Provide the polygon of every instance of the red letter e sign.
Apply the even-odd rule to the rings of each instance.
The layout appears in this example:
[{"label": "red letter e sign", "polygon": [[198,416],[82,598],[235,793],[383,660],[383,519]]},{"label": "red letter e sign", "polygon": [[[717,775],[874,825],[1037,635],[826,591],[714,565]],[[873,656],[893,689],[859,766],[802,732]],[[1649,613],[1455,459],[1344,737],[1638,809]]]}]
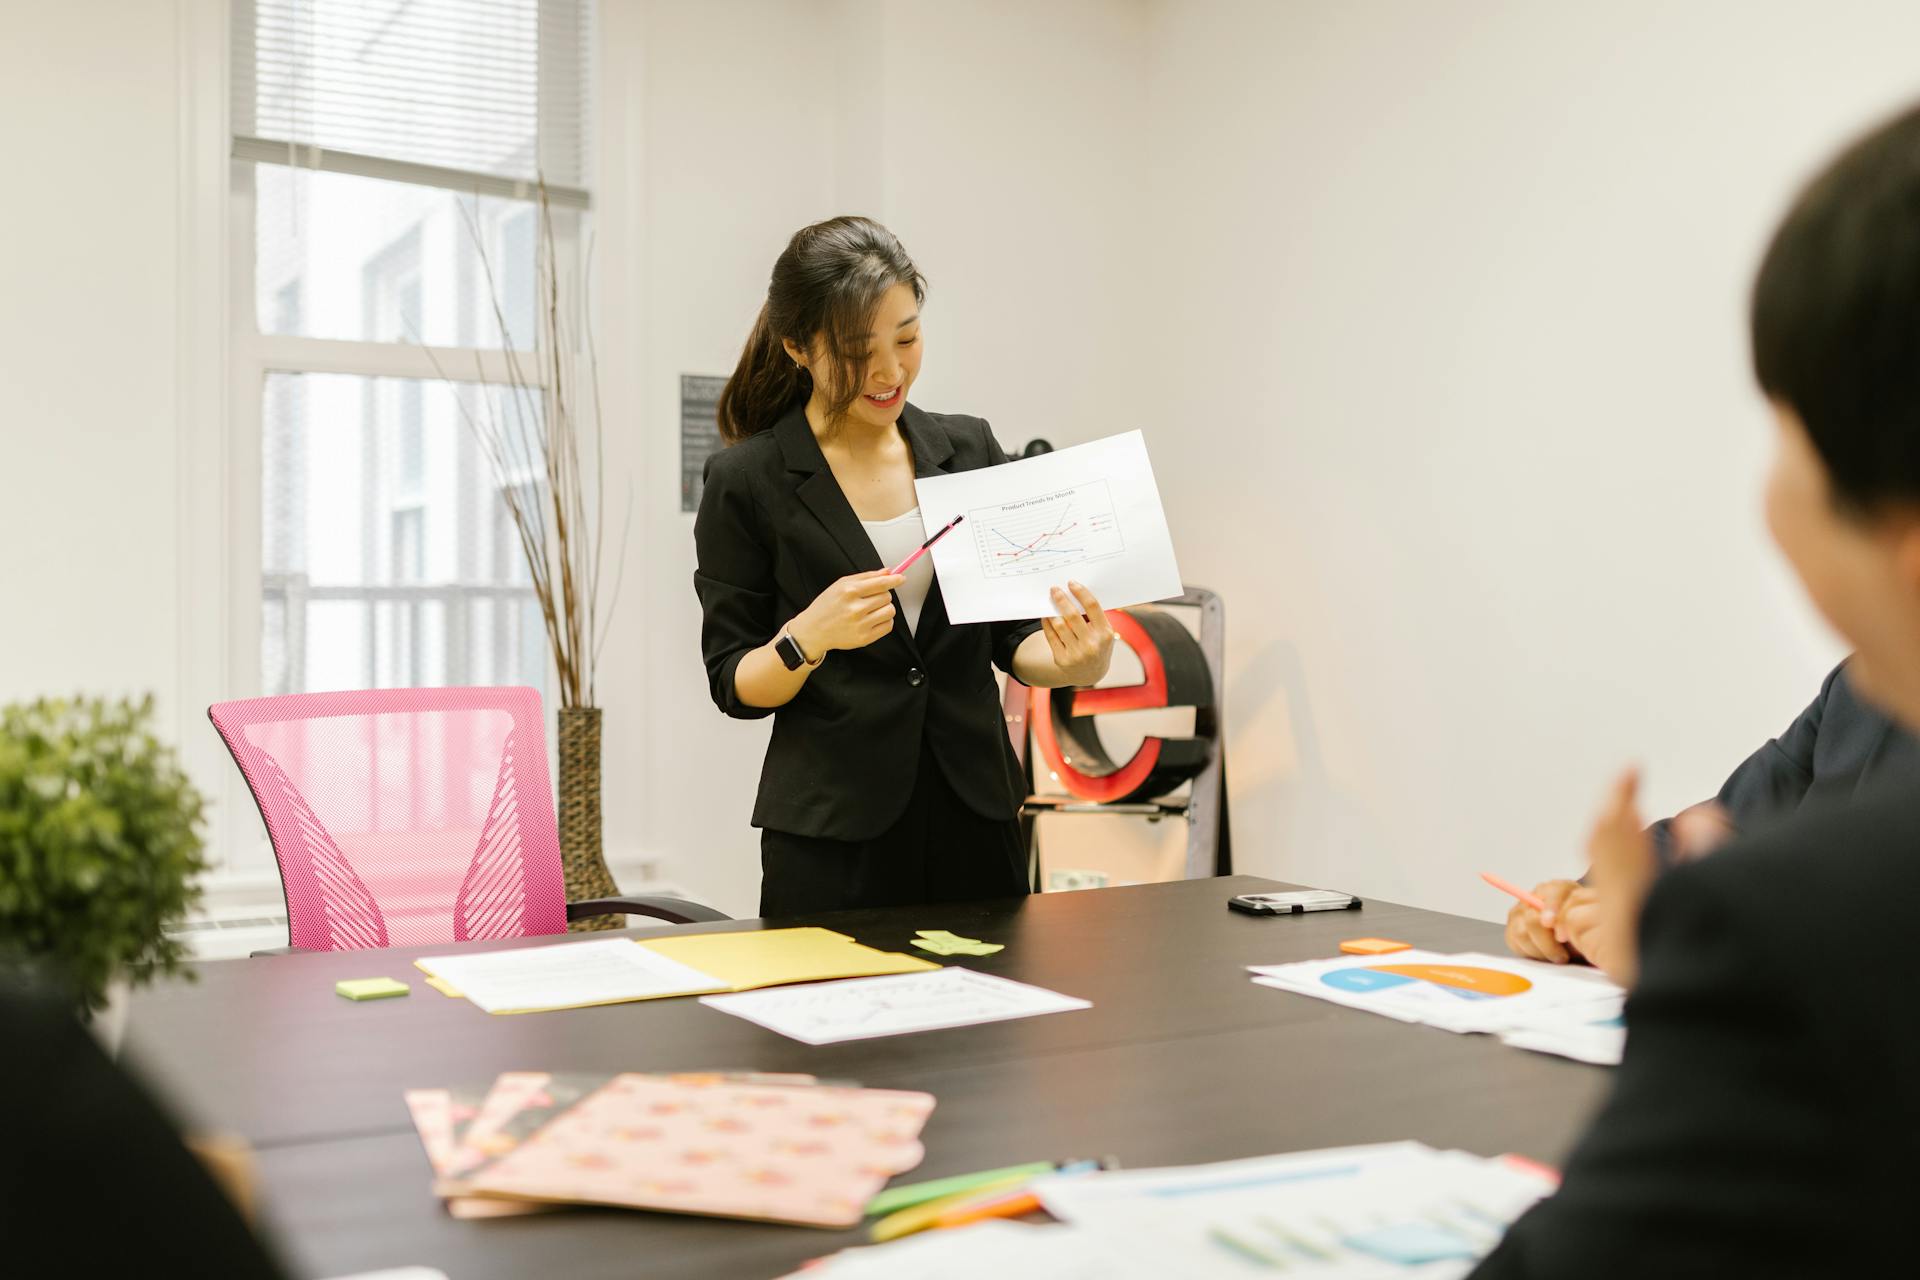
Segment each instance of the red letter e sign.
[{"label": "red letter e sign", "polygon": [[[1131,647],[1140,660],[1145,675],[1141,684],[1085,690],[1030,690],[1030,718],[1041,759],[1073,796],[1099,803],[1119,803],[1161,797],[1198,774],[1209,761],[1213,748],[1214,718],[1203,713],[1213,705],[1213,685],[1204,654],[1198,642],[1177,619],[1150,607],[1133,612],[1115,609],[1107,614],[1117,639]],[[1196,718],[1196,737],[1181,739],[1146,737],[1133,757],[1124,763],[1112,761],[1101,741],[1093,718],[1105,713],[1192,705],[1203,711]]]}]

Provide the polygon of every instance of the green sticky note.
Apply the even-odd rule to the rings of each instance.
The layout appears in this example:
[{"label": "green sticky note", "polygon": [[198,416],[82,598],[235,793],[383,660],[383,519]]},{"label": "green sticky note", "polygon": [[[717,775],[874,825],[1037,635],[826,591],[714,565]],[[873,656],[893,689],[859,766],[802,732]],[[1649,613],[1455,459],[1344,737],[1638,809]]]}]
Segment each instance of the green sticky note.
[{"label": "green sticky note", "polygon": [[338,981],[335,988],[337,994],[350,1000],[361,1001],[408,995],[410,989],[408,984],[384,977]]},{"label": "green sticky note", "polygon": [[981,956],[990,955],[1004,949],[1003,944],[989,944],[975,939],[940,939],[916,938],[911,941],[916,947],[943,956],[962,955]]},{"label": "green sticky note", "polygon": [[960,936],[945,930],[917,930],[916,936],[929,939],[962,940]]}]

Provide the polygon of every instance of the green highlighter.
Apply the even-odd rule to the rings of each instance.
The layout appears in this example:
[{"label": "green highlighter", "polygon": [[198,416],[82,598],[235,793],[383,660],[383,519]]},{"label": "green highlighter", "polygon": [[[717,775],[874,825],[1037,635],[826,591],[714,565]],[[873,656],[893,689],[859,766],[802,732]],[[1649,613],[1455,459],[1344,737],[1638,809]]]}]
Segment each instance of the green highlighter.
[{"label": "green highlighter", "polygon": [[354,1001],[371,1000],[408,995],[410,989],[408,984],[384,977],[338,981],[335,986],[336,994]]},{"label": "green highlighter", "polygon": [[874,1197],[865,1208],[868,1215],[882,1215],[945,1196],[969,1190],[976,1186],[1009,1178],[1034,1177],[1054,1172],[1057,1167],[1056,1163],[1044,1161],[960,1175],[887,1189]]}]

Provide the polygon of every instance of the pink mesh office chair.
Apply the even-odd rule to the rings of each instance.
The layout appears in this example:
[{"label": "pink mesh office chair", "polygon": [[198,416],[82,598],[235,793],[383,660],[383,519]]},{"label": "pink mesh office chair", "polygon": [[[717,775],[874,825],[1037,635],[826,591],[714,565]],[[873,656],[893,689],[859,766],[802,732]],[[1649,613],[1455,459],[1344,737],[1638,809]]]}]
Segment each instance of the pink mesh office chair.
[{"label": "pink mesh office chair", "polygon": [[238,764],[260,809],[278,862],[288,914],[290,951],[342,950],[559,934],[571,919],[624,912],[679,923],[729,918],[701,904],[670,897],[613,898],[567,903],[550,789],[540,696],[531,688],[429,688],[292,695],[215,703],[207,714]]}]

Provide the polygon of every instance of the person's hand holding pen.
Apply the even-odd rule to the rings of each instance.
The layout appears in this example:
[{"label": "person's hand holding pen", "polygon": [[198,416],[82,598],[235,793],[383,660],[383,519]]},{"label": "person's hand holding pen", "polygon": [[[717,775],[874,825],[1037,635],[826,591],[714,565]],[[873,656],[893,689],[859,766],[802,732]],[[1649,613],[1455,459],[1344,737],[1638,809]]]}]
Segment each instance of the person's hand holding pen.
[{"label": "person's hand holding pen", "polygon": [[831,584],[789,624],[788,629],[811,665],[816,663],[830,651],[861,649],[878,641],[892,630],[896,609],[890,594],[904,582],[903,576],[885,571],[870,571],[846,576]]},{"label": "person's hand holding pen", "polygon": [[1577,899],[1590,895],[1591,891],[1574,880],[1554,879],[1537,884],[1530,893],[1541,905],[1518,899],[1509,911],[1506,926],[1506,940],[1511,950],[1521,957],[1563,964],[1580,957],[1577,948],[1569,948],[1570,939],[1556,933],[1559,916]]},{"label": "person's hand holding pen", "polygon": [[892,568],[849,575],[834,582],[789,624],[789,631],[813,665],[829,651],[864,648],[890,633],[897,610],[890,594],[903,584],[908,569],[964,520],[964,515],[954,518],[920,545],[914,552]]},{"label": "person's hand holding pen", "polygon": [[[1610,914],[1614,904],[1602,900],[1597,872],[1595,887],[1583,886],[1569,897],[1550,924],[1555,936],[1591,964],[1611,972],[1617,963],[1610,951]],[[1717,802],[1709,801],[1682,811],[1669,823],[1669,839],[1675,860],[1685,862],[1704,857],[1727,842],[1736,832],[1730,816]]]},{"label": "person's hand holding pen", "polygon": [[[1561,963],[1585,960],[1604,969],[1607,944],[1606,924],[1607,907],[1597,886],[1564,879],[1544,880],[1527,895],[1493,877],[1496,885],[1519,899],[1509,911],[1505,938],[1512,952],[1523,957]],[[1670,821],[1668,837],[1674,859],[1688,862],[1714,851],[1737,833],[1728,811],[1711,800],[1684,810]]]}]

